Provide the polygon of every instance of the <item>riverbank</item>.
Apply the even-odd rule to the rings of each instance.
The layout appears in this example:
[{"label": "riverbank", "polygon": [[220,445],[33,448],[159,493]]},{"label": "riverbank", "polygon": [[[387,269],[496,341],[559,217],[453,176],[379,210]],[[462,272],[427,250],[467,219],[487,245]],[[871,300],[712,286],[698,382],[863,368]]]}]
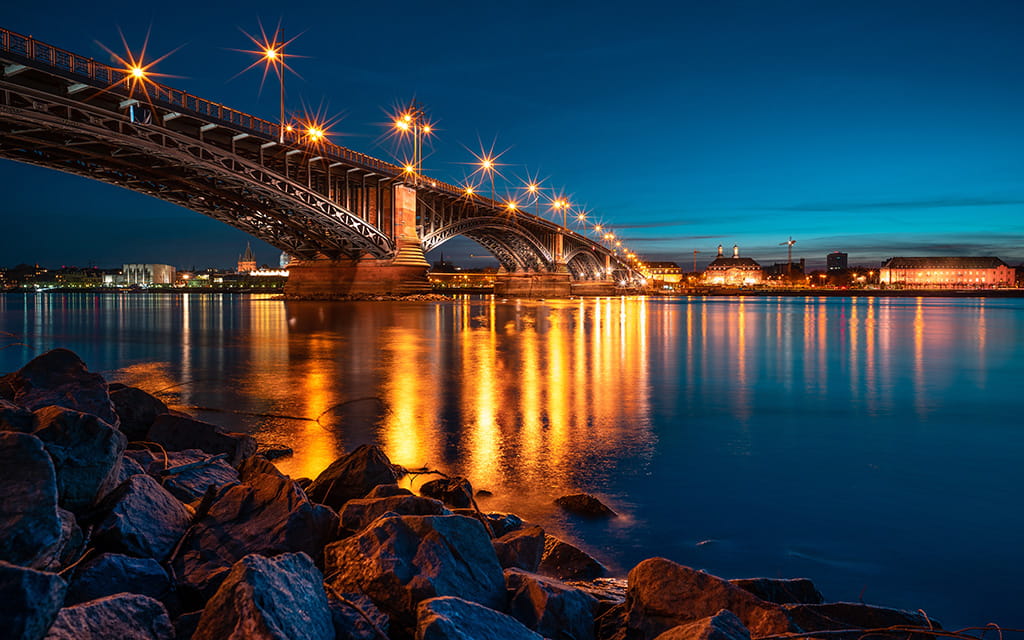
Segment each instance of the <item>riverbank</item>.
[{"label": "riverbank", "polygon": [[[4,614],[16,637],[60,637],[221,638],[243,628],[247,637],[332,638],[697,638],[715,630],[733,640],[793,633],[809,636],[827,630],[935,624],[922,615],[856,603],[826,603],[809,580],[723,580],[657,557],[640,562],[625,576],[610,576],[600,560],[510,513],[483,513],[469,480],[394,465],[378,446],[362,446],[338,458],[314,479],[293,479],[280,473],[254,439],[167,409],[159,399],[137,388],[107,383],[70,352],[56,349],[34,359],[15,373],[0,378],[0,483],[7,495],[0,512],[0,590],[9,604]],[[584,498],[567,503],[573,518],[617,518]]]}]

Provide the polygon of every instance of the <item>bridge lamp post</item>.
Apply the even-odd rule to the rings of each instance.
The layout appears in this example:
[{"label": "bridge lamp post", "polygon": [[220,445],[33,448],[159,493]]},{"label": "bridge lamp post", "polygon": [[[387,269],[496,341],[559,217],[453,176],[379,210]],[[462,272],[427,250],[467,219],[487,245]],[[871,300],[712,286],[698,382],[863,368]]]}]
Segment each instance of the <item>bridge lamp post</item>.
[{"label": "bridge lamp post", "polygon": [[285,117],[284,60],[284,48],[283,33],[281,29],[278,29],[272,42],[263,49],[263,60],[274,69],[279,79],[280,134],[279,137],[279,143],[284,144],[286,126]]},{"label": "bridge lamp post", "polygon": [[411,177],[414,184],[418,184],[419,177],[422,172],[422,162],[424,139],[432,132],[432,127],[425,119],[424,110],[414,103],[394,121],[394,127],[401,132],[410,134],[412,138],[413,148],[411,165],[413,169]]},{"label": "bridge lamp post", "polygon": [[489,176],[491,189],[491,197],[492,203],[495,199],[495,184],[494,180],[495,166],[494,158],[489,155],[484,155],[480,161],[480,168],[483,173]]},{"label": "bridge lamp post", "polygon": [[526,185],[527,191],[534,199],[536,210],[536,214],[539,218],[540,212],[540,185],[535,182],[531,182]]}]

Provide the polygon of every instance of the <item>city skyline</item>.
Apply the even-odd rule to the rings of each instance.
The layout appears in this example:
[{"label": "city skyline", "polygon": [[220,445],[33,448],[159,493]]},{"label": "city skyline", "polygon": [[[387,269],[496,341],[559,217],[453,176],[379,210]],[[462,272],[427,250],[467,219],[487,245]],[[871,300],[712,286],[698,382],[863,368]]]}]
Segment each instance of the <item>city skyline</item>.
[{"label": "city skyline", "polygon": [[[764,264],[786,260],[785,239],[796,239],[792,254],[815,268],[831,250],[849,252],[851,264],[876,264],[893,255],[995,255],[1014,265],[1024,261],[1022,159],[1016,151],[1024,126],[1014,114],[1024,95],[1021,70],[1012,66],[1022,47],[1013,31],[1023,10],[1010,2],[966,8],[951,2],[893,8],[879,2],[841,8],[794,2],[764,5],[735,2],[712,7],[648,5],[578,14],[567,8],[526,4],[517,12],[495,7],[436,14],[411,5],[342,9],[314,4],[291,6],[285,16],[274,5],[252,5],[250,16],[203,6],[210,19],[196,23],[185,9],[173,16],[129,15],[114,4],[68,8],[68,21],[59,25],[39,6],[10,9],[3,26],[108,62],[110,56],[99,43],[120,53],[118,26],[136,49],[151,26],[150,58],[181,48],[155,68],[168,83],[269,119],[276,119],[276,82],[270,77],[260,94],[257,70],[232,79],[252,60],[232,49],[252,48],[243,34],[282,22],[287,34],[298,33],[291,64],[302,77],[288,77],[288,109],[347,115],[333,127],[333,142],[395,162],[402,153],[382,139],[388,124],[387,111],[415,97],[438,123],[438,136],[423,160],[426,175],[455,183],[472,171],[473,155],[494,145],[508,177],[542,176],[611,227],[645,258],[689,264],[695,248],[700,266],[713,259],[716,244],[735,245]],[[27,261],[63,264],[143,262],[225,265],[249,236],[211,219],[132,192],[26,165],[0,160],[0,180],[6,187],[0,255],[8,266]],[[455,240],[440,249],[469,268],[491,262],[480,248]],[[276,251],[253,239],[259,262],[276,263]],[[353,30],[353,22],[380,27]]]}]

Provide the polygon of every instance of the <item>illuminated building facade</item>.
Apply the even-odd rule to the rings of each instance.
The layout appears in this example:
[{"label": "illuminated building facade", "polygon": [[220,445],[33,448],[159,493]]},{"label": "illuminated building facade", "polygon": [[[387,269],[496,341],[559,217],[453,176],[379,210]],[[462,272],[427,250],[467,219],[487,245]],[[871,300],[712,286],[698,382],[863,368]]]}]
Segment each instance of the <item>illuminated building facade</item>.
[{"label": "illuminated building facade", "polygon": [[826,255],[827,270],[831,272],[848,270],[848,253],[836,251]]},{"label": "illuminated building facade", "polygon": [[740,257],[738,245],[733,245],[733,257],[724,257],[723,252],[723,247],[719,244],[717,258],[709,264],[702,275],[703,283],[708,285],[727,286],[748,286],[762,283],[764,278],[761,266],[751,258]]},{"label": "illuminated building facade", "polygon": [[258,269],[255,256],[251,248],[251,244],[247,243],[246,251],[239,257],[237,264],[237,272],[241,274],[247,274]]},{"label": "illuminated building facade", "polygon": [[659,281],[669,284],[676,284],[681,282],[683,278],[683,272],[681,267],[675,262],[666,261],[664,262],[648,262],[646,266],[650,279]]},{"label": "illuminated building facade", "polygon": [[1015,282],[1015,270],[997,257],[892,257],[884,263],[879,273],[879,283],[894,286],[938,288],[982,288],[1013,287]]},{"label": "illuminated building facade", "polygon": [[161,264],[124,264],[122,271],[124,284],[131,285],[152,285],[156,284],[167,285],[171,285],[175,283],[176,277],[176,270],[173,266]]}]

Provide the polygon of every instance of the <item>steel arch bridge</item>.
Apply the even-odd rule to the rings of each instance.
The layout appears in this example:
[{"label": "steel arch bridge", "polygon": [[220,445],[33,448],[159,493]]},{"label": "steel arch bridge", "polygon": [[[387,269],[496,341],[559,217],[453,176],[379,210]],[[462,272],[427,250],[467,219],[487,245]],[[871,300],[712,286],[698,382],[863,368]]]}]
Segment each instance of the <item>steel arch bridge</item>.
[{"label": "steel arch bridge", "polygon": [[59,170],[127,188],[171,202],[234,226],[303,261],[349,261],[370,260],[427,266],[422,254],[461,234],[489,250],[508,273],[554,273],[567,270],[573,279],[638,278],[639,274],[614,250],[544,218],[520,211],[510,212],[503,203],[467,194],[456,186],[406,173],[402,167],[326,142],[313,143],[302,131],[280,132],[280,125],[163,85],[147,82],[144,97],[132,91],[128,72],[0,28],[0,157]]}]

